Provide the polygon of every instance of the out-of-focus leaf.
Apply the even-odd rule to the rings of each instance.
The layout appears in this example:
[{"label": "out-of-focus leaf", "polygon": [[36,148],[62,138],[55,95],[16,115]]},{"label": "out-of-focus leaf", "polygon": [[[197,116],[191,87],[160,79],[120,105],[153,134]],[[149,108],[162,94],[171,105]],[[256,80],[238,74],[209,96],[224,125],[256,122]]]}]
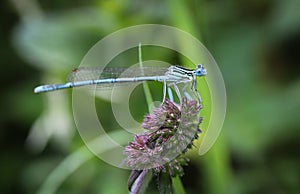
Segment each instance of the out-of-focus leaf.
[{"label": "out-of-focus leaf", "polygon": [[87,50],[105,34],[113,30],[116,22],[113,15],[105,12],[99,12],[93,9],[79,9],[67,12],[55,13],[48,14],[41,18],[37,18],[28,23],[23,23],[19,25],[14,34],[13,40],[19,54],[39,68],[54,72],[52,71],[60,72],[67,69],[68,70],[75,65],[79,65],[80,62]]}]

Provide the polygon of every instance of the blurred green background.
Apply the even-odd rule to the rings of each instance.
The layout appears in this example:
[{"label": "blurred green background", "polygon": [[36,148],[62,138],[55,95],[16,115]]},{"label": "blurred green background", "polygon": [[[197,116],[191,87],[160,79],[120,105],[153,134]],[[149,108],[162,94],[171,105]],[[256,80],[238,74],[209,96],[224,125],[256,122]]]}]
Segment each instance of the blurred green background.
[{"label": "blurred green background", "polygon": [[[238,194],[250,194],[271,193],[275,194],[300,193],[300,137],[300,54],[300,0],[230,0],[226,1],[216,0],[169,0],[165,1],[151,0],[91,0],[87,1],[45,0],[9,0],[1,2],[1,41],[0,48],[1,52],[0,141],[1,145],[0,168],[0,193],[123,193],[127,193],[127,180],[129,171],[110,166],[92,155],[85,147],[76,130],[72,115],[71,102],[71,90],[39,95],[33,93],[33,88],[42,83],[50,83],[63,82],[67,73],[79,64],[86,52],[99,40],[110,33],[122,28],[138,24],[153,23],[175,26],[190,33],[202,41],[215,58],[223,74],[227,92],[228,102],[226,118],[221,134],[213,148],[206,155],[199,157],[194,151],[190,155],[192,163],[185,169],[186,173],[182,180],[187,193]],[[166,51],[157,53],[150,51],[143,52],[143,57],[164,59],[170,62],[180,63],[178,56]],[[147,110],[142,104],[140,109],[134,111],[141,119]],[[108,114],[106,126],[116,125]],[[100,103],[100,109],[109,105]],[[137,53],[129,54],[133,59]]]}]

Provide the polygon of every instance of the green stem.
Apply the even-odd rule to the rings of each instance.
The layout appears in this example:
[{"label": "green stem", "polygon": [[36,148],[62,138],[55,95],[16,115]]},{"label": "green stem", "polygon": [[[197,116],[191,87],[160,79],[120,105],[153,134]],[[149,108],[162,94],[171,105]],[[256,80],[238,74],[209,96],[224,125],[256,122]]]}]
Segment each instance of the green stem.
[{"label": "green stem", "polygon": [[232,185],[232,178],[233,176],[229,166],[229,157],[228,150],[226,145],[224,136],[221,134],[218,138],[218,140],[211,150],[206,154],[203,161],[204,167],[204,176],[206,177],[205,184],[207,185],[208,193],[222,194],[223,193],[232,193],[229,186]]},{"label": "green stem", "polygon": [[[151,111],[150,108],[150,106],[153,102],[153,100],[149,86],[147,82],[143,82],[143,87],[146,100],[147,104],[149,108],[149,112]],[[139,66],[142,67],[143,67],[142,60],[142,48],[141,50],[142,45],[143,44],[139,43],[139,49],[138,47],[139,57]]]},{"label": "green stem", "polygon": [[175,176],[177,177],[172,178],[173,187],[174,191],[175,194],[184,194],[186,193],[180,177],[179,176]]}]

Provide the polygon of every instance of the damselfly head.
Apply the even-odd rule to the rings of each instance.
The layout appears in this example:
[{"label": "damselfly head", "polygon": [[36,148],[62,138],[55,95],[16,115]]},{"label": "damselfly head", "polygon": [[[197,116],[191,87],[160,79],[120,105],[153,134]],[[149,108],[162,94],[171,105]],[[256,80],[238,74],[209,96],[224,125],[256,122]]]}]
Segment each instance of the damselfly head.
[{"label": "damselfly head", "polygon": [[196,76],[203,76],[207,75],[207,72],[204,66],[202,65],[204,64],[198,64],[196,69],[195,72]]}]

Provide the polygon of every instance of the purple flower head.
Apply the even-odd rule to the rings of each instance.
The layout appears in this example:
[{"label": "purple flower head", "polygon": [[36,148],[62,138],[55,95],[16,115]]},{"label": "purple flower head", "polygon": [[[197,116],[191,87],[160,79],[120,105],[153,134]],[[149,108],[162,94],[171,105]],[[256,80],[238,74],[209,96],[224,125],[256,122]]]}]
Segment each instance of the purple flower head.
[{"label": "purple flower head", "polygon": [[183,155],[187,150],[192,147],[194,140],[198,138],[198,133],[200,133],[199,125],[203,119],[199,115],[202,106],[198,104],[198,101],[183,98],[180,106],[167,99],[162,103],[160,107],[156,108],[153,113],[145,116],[142,126],[145,130],[142,134],[136,135],[135,134],[134,141],[129,143],[129,145],[125,147],[125,153],[127,157],[125,161],[129,167],[135,170],[153,169],[154,173],[167,172],[172,176],[183,176],[183,170],[182,166],[187,164],[189,160]]}]

